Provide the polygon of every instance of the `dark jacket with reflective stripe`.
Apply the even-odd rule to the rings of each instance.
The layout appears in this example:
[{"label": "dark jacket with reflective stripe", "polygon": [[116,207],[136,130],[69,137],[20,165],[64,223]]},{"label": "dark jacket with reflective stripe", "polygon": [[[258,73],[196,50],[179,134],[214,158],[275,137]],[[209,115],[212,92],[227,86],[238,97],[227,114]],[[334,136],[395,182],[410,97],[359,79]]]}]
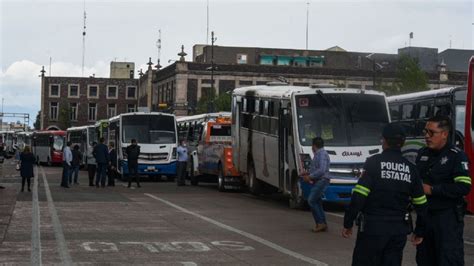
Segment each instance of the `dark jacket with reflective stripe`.
[{"label": "dark jacket with reflective stripe", "polygon": [[454,208],[456,204],[462,203],[463,197],[468,194],[471,188],[471,180],[468,169],[468,160],[466,154],[461,150],[450,145],[446,145],[442,150],[438,151],[432,150],[428,148],[424,148],[420,151],[416,160],[416,166],[421,177],[424,183],[432,185],[432,195],[428,195],[428,209],[432,211]]},{"label": "dark jacket with reflective stripe", "polygon": [[427,205],[421,181],[417,173],[415,166],[403,157],[399,149],[386,149],[380,154],[375,155],[367,159],[364,166],[364,171],[356,186],[353,191],[351,203],[344,217],[344,228],[351,228],[358,212],[362,212],[366,218],[364,230],[367,234],[386,235],[406,234],[410,233],[408,224],[405,220],[409,204],[413,203],[418,214],[417,227],[415,231],[417,235],[423,235],[424,219]]}]

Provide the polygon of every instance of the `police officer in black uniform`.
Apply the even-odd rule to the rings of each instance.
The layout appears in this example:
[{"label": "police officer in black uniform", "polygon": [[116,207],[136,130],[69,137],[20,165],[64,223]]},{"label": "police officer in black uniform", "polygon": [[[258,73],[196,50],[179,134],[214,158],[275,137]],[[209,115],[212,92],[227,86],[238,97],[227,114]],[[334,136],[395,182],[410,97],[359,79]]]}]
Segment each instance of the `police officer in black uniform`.
[{"label": "police officer in black uniform", "polygon": [[471,186],[471,181],[468,170],[468,161],[465,153],[452,145],[448,141],[452,126],[451,118],[444,116],[436,116],[429,119],[423,131],[427,147],[420,151],[416,160],[416,165],[423,181],[423,185],[428,201],[427,224],[425,238],[422,244],[417,247],[417,254],[416,258],[418,265],[441,266],[448,265],[453,266],[464,265],[463,221],[465,206],[463,197],[469,193]]},{"label": "police officer in black uniform", "polygon": [[411,233],[412,222],[408,207],[412,203],[417,213],[417,219],[416,228],[412,237],[413,244],[418,245],[423,241],[424,219],[427,207],[427,200],[423,191],[422,182],[417,173],[415,166],[402,156],[401,149],[405,140],[405,135],[402,128],[392,123],[385,126],[383,130],[383,152],[367,159],[362,175],[354,189],[350,205],[345,214],[344,221],[343,237],[347,238],[351,236],[354,219],[359,227],[353,258],[352,265],[368,266],[373,265],[402,265],[403,250],[407,240],[407,234]]}]

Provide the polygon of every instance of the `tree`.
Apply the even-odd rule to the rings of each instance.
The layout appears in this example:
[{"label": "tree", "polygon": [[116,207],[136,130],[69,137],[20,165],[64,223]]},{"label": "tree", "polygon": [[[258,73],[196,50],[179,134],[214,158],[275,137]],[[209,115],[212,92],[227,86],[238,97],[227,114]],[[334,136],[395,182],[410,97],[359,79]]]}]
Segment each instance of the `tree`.
[{"label": "tree", "polygon": [[230,112],[231,110],[231,101],[232,97],[230,92],[228,93],[224,93],[220,94],[217,98],[216,97],[214,103],[215,109],[215,111],[226,111]]},{"label": "tree", "polygon": [[411,57],[406,55],[402,55],[399,60],[397,68],[397,79],[398,93],[402,94],[407,93],[426,90],[428,89],[428,78],[426,74],[419,66],[417,61]]},{"label": "tree", "polygon": [[231,93],[223,93],[216,96],[210,88],[203,93],[197,104],[196,113],[198,114],[214,112],[227,111],[231,110]]},{"label": "tree", "polygon": [[41,128],[41,111],[38,111],[36,118],[36,119],[33,125],[35,130],[40,130]]},{"label": "tree", "polygon": [[58,117],[59,127],[60,127],[64,130],[65,130],[70,127],[71,127],[71,123],[70,116],[71,112],[70,108],[68,108],[67,109],[66,104],[62,104],[60,108]]}]

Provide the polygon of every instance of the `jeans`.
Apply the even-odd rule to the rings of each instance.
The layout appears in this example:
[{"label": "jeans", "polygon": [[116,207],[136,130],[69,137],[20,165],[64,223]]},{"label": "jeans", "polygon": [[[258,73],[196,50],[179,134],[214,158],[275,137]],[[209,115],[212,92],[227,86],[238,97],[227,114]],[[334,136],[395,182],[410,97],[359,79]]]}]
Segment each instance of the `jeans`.
[{"label": "jeans", "polygon": [[61,186],[66,187],[68,186],[68,181],[70,173],[70,165],[63,161],[63,168],[62,177]]},{"label": "jeans", "polygon": [[310,205],[312,214],[316,224],[326,224],[326,219],[324,211],[322,204],[322,196],[324,193],[329,184],[329,180],[325,178],[323,178],[316,181],[316,182],[311,189],[311,191],[308,197],[308,204]]},{"label": "jeans", "polygon": [[140,187],[138,171],[138,163],[132,162],[131,164],[130,161],[128,166],[129,168],[129,169],[128,187],[132,186],[131,185],[132,179],[135,178],[136,182],[138,187]]},{"label": "jeans", "polygon": [[93,186],[94,184],[94,178],[96,171],[97,166],[94,164],[89,164],[87,165],[89,181],[89,186]]},{"label": "jeans", "polygon": [[78,182],[79,166],[79,165],[75,166],[71,166],[69,174],[69,184],[72,184],[73,175],[74,177],[74,183],[77,183]]},{"label": "jeans", "polygon": [[105,163],[98,163],[97,166],[97,171],[96,186],[102,185],[100,186],[105,186],[106,178],[106,174],[107,164]]},{"label": "jeans", "polygon": [[186,170],[187,162],[185,161],[178,161],[177,168],[177,184],[179,185],[183,185],[185,184]]}]

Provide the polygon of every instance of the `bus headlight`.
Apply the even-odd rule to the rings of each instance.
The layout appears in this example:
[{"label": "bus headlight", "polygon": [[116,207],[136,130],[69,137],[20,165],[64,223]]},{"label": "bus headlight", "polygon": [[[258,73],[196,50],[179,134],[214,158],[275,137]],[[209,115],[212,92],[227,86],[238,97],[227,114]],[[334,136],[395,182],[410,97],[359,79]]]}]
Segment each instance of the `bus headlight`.
[{"label": "bus headlight", "polygon": [[177,149],[175,146],[172,151],[172,159],[176,159],[177,157]]},{"label": "bus headlight", "polygon": [[309,154],[300,154],[300,162],[303,169],[303,170],[308,171],[309,171],[311,163],[311,158]]}]

